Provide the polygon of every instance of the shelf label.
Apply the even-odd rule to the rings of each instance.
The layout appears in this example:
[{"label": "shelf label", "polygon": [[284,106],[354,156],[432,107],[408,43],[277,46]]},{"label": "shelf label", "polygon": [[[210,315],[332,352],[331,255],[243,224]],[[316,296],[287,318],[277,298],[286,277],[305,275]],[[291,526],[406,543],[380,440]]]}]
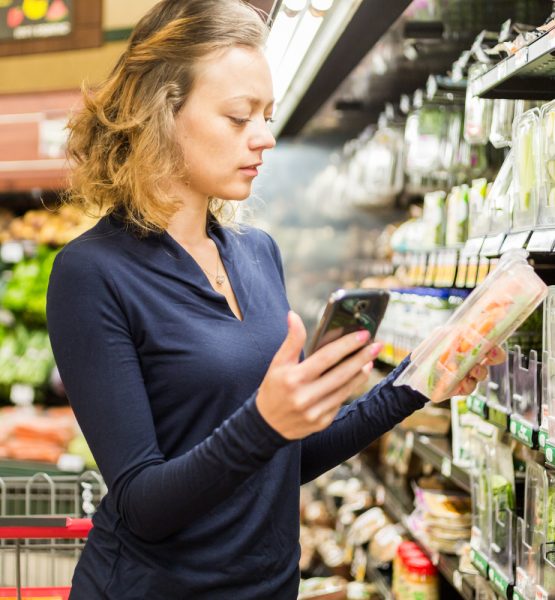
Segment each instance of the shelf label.
[{"label": "shelf label", "polygon": [[513,437],[518,441],[531,448],[535,447],[537,439],[537,430],[535,430],[533,426],[528,423],[518,420],[517,418],[511,417],[510,422],[510,431]]},{"label": "shelf label", "polygon": [[461,593],[462,593],[463,589],[463,578],[460,572],[456,568],[453,572],[452,580],[454,588]]},{"label": "shelf label", "polygon": [[487,418],[488,422],[498,427],[504,431],[507,431],[509,427],[509,418],[507,413],[499,407],[490,405],[489,408]]},{"label": "shelf label", "polygon": [[549,598],[549,594],[543,587],[538,584],[536,586],[535,600],[548,600]]},{"label": "shelf label", "polygon": [[29,406],[33,403],[35,396],[35,391],[33,387],[29,385],[25,384],[12,384],[10,392],[10,399],[12,403],[18,406]]},{"label": "shelf label", "polygon": [[508,72],[508,65],[507,60],[504,60],[498,64],[497,67],[498,80],[502,80],[506,79]]},{"label": "shelf label", "polygon": [[477,549],[471,548],[471,562],[482,575],[487,578],[488,576],[488,570],[489,564],[487,558],[482,555]]},{"label": "shelf label", "polygon": [[555,243],[555,230],[545,229],[547,230],[538,230],[534,231],[527,246],[527,250],[531,252],[551,252]]},{"label": "shelf label", "polygon": [[477,394],[473,394],[467,397],[467,406],[470,411],[474,413],[483,418],[488,418],[488,408],[486,403],[486,399],[482,396]]},{"label": "shelf label", "polygon": [[513,233],[508,235],[505,240],[501,249],[501,254],[509,250],[516,249],[520,249],[524,248],[530,234],[529,230],[523,232]]},{"label": "shelf label", "polygon": [[555,444],[554,444],[548,439],[545,444],[545,451],[546,463],[550,466],[555,467]]},{"label": "shelf label", "polygon": [[7,264],[14,264],[19,262],[23,260],[24,256],[24,247],[22,243],[13,241],[11,242],[4,242],[1,247],[0,254],[1,261]]},{"label": "shelf label", "polygon": [[476,238],[472,238],[467,241],[461,253],[461,255],[468,257],[472,255],[476,255],[480,253],[485,238],[481,237]]},{"label": "shelf label", "polygon": [[515,54],[515,67],[518,69],[522,67],[527,64],[528,60],[528,50],[529,50],[528,46],[526,46],[522,48]]},{"label": "shelf label", "polygon": [[481,256],[492,257],[498,256],[502,246],[505,239],[505,232],[498,235],[485,238],[480,253]]},{"label": "shelf label", "polygon": [[508,598],[508,594],[510,585],[510,582],[506,576],[493,567],[490,567],[488,575],[490,580],[495,588],[502,594],[504,598]]},{"label": "shelf label", "polygon": [[538,443],[540,450],[545,451],[545,447],[547,440],[548,436],[548,432],[546,430],[540,429],[538,436]]},{"label": "shelf label", "polygon": [[451,461],[449,458],[445,457],[442,459],[441,468],[441,473],[444,477],[449,478],[451,477],[452,466]]}]

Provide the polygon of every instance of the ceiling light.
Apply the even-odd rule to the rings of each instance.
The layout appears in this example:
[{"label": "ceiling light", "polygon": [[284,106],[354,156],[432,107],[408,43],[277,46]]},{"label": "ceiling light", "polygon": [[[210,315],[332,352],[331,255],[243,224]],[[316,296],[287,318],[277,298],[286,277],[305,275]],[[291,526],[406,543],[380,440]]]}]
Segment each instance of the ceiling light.
[{"label": "ceiling light", "polygon": [[283,4],[285,8],[289,9],[289,10],[294,12],[298,12],[302,11],[305,7],[307,3],[307,0],[284,0]]},{"label": "ceiling light", "polygon": [[299,16],[290,16],[284,11],[280,11],[276,16],[266,43],[265,54],[269,64],[272,73],[276,74],[289,44],[293,36],[296,27],[300,20]]},{"label": "ceiling light", "polygon": [[324,12],[330,9],[333,4],[334,0],[311,0],[311,5],[313,9],[320,12]]},{"label": "ceiling light", "polygon": [[319,16],[315,16],[307,10],[302,17],[278,69],[275,79],[275,94],[276,102],[278,103],[283,99],[288,88],[316,35],[323,21],[323,17]]}]

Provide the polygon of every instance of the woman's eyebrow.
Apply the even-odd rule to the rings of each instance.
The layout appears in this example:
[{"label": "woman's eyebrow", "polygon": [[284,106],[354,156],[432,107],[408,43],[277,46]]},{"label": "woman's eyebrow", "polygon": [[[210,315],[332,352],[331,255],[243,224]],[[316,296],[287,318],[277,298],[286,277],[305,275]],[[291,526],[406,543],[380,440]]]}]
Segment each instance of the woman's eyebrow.
[{"label": "woman's eyebrow", "polygon": [[[253,96],[247,95],[239,95],[227,99],[230,101],[237,100],[246,100],[255,106],[263,105],[263,101],[259,98]],[[274,104],[275,100],[273,98],[266,104],[266,108],[268,108]]]}]

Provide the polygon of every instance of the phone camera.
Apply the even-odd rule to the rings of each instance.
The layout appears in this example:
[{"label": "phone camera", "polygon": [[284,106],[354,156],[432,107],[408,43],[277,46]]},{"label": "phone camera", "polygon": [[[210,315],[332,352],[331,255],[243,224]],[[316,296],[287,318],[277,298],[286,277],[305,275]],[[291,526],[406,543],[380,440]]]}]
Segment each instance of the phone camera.
[{"label": "phone camera", "polygon": [[355,313],[365,312],[368,308],[369,304],[367,300],[361,300],[356,303],[355,308]]}]

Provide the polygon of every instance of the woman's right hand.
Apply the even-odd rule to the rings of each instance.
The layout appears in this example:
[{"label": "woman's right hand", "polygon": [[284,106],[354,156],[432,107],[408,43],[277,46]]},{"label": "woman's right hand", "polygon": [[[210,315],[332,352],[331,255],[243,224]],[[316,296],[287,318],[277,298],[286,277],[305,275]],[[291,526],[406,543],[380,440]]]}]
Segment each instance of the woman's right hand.
[{"label": "woman's right hand", "polygon": [[[306,340],[306,331],[301,319],[297,314],[291,311],[288,315],[288,335],[273,359],[260,387],[256,402],[258,410],[269,425],[287,439],[301,439],[330,425],[342,405],[356,389],[366,382],[374,360],[381,350],[381,344],[367,345],[369,338],[368,331],[361,331],[346,335],[324,346],[300,363],[300,355]],[[338,364],[343,359],[354,352],[353,356]]]}]

